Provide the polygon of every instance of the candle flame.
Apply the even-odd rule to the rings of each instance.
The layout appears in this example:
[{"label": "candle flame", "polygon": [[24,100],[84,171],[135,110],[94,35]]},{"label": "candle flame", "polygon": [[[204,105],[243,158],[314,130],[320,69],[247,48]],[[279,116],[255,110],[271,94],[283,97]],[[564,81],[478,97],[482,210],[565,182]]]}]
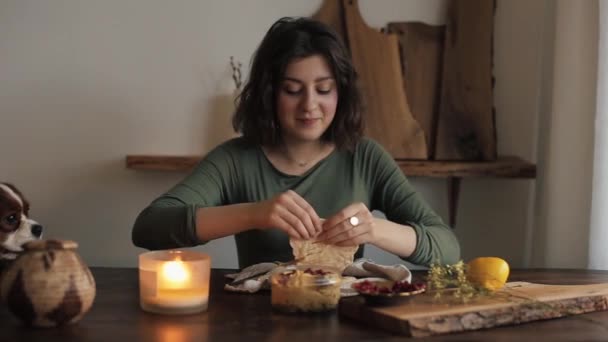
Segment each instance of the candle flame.
[{"label": "candle flame", "polygon": [[182,284],[189,279],[190,275],[183,262],[179,258],[176,260],[167,262],[163,265],[162,272],[164,278],[169,281],[176,284]]}]

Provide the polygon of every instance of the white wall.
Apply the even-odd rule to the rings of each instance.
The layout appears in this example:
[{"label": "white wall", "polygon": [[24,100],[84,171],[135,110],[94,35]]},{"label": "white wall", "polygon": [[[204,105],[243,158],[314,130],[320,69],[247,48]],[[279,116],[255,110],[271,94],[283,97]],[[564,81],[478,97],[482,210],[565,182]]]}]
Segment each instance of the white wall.
[{"label": "white wall", "polygon": [[608,239],[608,230],[606,226],[608,219],[608,214],[606,210],[608,203],[608,180],[605,175],[608,174],[608,130],[608,99],[605,95],[608,91],[608,46],[608,2],[598,2],[598,49],[596,107],[594,138],[594,156],[590,223],[589,240],[589,250],[588,267],[594,269],[608,269],[608,250],[606,246]]},{"label": "white wall", "polygon": [[[1,0],[0,5],[0,147],[1,162],[0,179],[16,183],[33,202],[32,214],[47,227],[46,237],[72,238],[80,243],[80,253],[90,265],[134,266],[141,250],[131,246],[130,231],[136,214],[155,197],[180,180],[185,174],[157,172],[138,172],[124,169],[124,157],[128,154],[202,154],[229,135],[230,97],[232,89],[229,56],[233,55],[247,65],[254,49],[271,23],[284,15],[307,16],[316,11],[322,1],[274,0],[173,1],[151,0],[57,0],[50,2],[31,0]],[[499,154],[514,154],[534,161],[540,97],[542,33],[546,0],[499,0],[496,15],[495,61],[498,146]],[[525,241],[531,226],[534,182],[529,180],[463,180],[457,231],[461,240],[465,259],[478,255],[498,255],[506,258],[515,266],[525,265]],[[447,2],[439,0],[360,0],[363,16],[371,27],[381,27],[388,21],[409,20],[444,23]],[[412,182],[441,216],[447,219],[446,189],[443,181],[417,178]],[[236,253],[230,237],[196,248],[212,254],[214,267],[236,267]],[[390,263],[399,259],[370,248],[367,255],[381,262]]]},{"label": "white wall", "polygon": [[554,30],[547,54],[547,82],[542,86],[546,91],[542,104],[542,122],[538,133],[539,179],[536,200],[535,230],[533,240],[532,264],[539,266],[574,268],[587,267],[591,200],[591,187],[593,175],[593,153],[598,45],[598,2],[558,0],[550,4],[555,15],[549,26]]}]

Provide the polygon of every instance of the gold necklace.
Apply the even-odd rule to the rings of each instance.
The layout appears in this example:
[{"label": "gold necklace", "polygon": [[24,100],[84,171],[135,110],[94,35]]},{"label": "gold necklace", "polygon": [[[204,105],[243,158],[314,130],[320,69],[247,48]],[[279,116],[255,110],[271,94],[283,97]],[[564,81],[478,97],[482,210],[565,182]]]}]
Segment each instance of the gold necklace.
[{"label": "gold necklace", "polygon": [[323,150],[322,151],[323,147],[321,147],[321,151],[316,155],[311,158],[310,160],[306,161],[299,161],[291,157],[288,153],[286,147],[284,147],[283,150],[283,154],[286,160],[297,165],[299,167],[304,167],[308,165],[313,161],[316,159],[317,155],[321,154],[322,154]]},{"label": "gold necklace", "polygon": [[298,161],[294,159],[293,159],[286,154],[285,153],[285,157],[290,163],[294,163],[299,167],[304,167],[306,166],[314,160],[314,158],[308,161]]}]

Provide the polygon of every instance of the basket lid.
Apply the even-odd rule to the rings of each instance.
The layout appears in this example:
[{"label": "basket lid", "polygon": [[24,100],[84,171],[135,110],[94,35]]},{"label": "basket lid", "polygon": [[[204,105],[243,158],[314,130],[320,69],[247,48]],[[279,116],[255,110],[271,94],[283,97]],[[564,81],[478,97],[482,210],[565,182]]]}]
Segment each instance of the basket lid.
[{"label": "basket lid", "polygon": [[37,240],[28,242],[22,246],[24,249],[29,251],[36,250],[48,250],[55,249],[53,250],[61,249],[65,250],[74,249],[78,249],[78,243],[71,240],[66,240],[51,239],[47,240]]}]

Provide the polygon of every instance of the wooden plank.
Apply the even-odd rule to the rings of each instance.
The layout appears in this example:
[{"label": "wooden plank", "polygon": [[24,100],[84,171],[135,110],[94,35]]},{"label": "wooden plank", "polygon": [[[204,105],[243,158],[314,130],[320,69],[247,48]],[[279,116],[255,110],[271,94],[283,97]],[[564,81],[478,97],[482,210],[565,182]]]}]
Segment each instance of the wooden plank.
[{"label": "wooden plank", "polygon": [[493,110],[492,59],[494,0],[460,0],[450,2],[444,50],[443,79],[441,87],[441,98],[435,158],[439,160],[493,160],[497,157],[496,144],[495,119]]},{"label": "wooden plank", "polygon": [[414,297],[409,302],[392,306],[376,307],[365,304],[361,298],[353,298],[342,300],[339,306],[339,315],[400,334],[417,337],[491,328],[500,326],[520,324],[538,320],[542,320],[608,309],[608,284],[578,285],[547,285],[518,282],[509,284],[505,289],[498,291],[496,295],[464,304],[444,304],[434,301],[431,293]]},{"label": "wooden plank", "polygon": [[[491,162],[464,162],[422,161],[396,160],[397,164],[407,176],[435,177],[439,178],[458,177],[468,178],[471,177],[492,177],[515,178],[535,178],[536,174],[536,166],[517,157],[505,156]],[[126,158],[126,167],[133,170],[176,171],[187,172],[196,166],[202,158],[201,156],[135,155],[128,155]]]},{"label": "wooden plank", "polygon": [[347,41],[345,30],[344,14],[341,0],[324,0],[319,10],[311,17],[327,24],[333,28],[343,40],[346,45]]},{"label": "wooden plank", "polygon": [[437,177],[442,178],[450,177],[475,178],[489,177],[512,178],[536,178],[536,166],[520,158],[512,156],[500,157],[493,161],[482,162],[452,161],[402,161],[398,160],[397,163],[405,174],[409,176]]},{"label": "wooden plank", "polygon": [[191,170],[199,163],[202,158],[201,156],[173,156],[165,155],[167,156],[153,155],[130,155],[126,157],[126,165],[127,169],[157,171],[181,171],[186,172]]},{"label": "wooden plank", "polygon": [[425,133],[426,141],[429,153],[429,159],[434,159],[437,122],[440,100],[441,73],[443,60],[443,48],[445,37],[445,25],[430,25],[418,22],[392,22],[387,25],[388,31],[398,35],[400,44],[401,60],[404,78],[404,87],[411,111],[413,116],[420,125]]},{"label": "wooden plank", "polygon": [[404,91],[398,40],[397,35],[378,32],[367,26],[359,11],[358,0],[343,0],[347,37],[353,60],[354,65],[358,72],[365,108],[364,115],[366,127],[366,135],[378,141],[394,158],[413,159],[428,159],[428,153],[424,132],[412,115]]}]

